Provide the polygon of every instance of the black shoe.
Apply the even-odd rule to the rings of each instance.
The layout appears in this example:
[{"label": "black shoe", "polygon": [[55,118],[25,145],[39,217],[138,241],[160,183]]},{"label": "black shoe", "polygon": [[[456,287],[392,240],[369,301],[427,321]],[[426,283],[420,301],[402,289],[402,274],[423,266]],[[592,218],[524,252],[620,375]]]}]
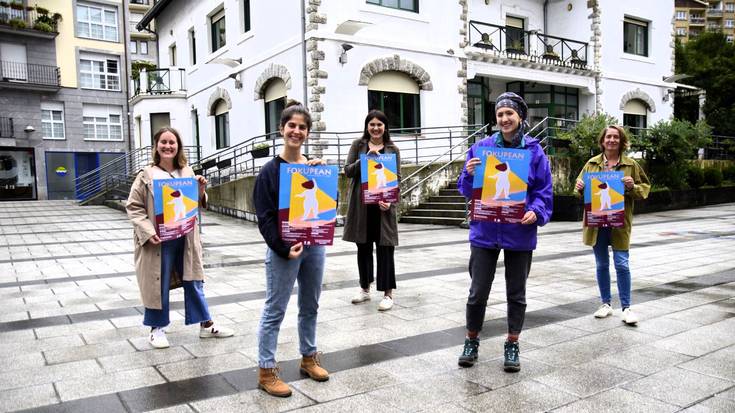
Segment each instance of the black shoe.
[{"label": "black shoe", "polygon": [[506,341],[504,347],[504,371],[509,372],[516,372],[520,371],[520,367],[519,348],[518,342]]},{"label": "black shoe", "polygon": [[466,338],[463,351],[458,360],[458,365],[464,367],[472,367],[478,359],[478,355],[479,339],[475,338],[475,339]]}]

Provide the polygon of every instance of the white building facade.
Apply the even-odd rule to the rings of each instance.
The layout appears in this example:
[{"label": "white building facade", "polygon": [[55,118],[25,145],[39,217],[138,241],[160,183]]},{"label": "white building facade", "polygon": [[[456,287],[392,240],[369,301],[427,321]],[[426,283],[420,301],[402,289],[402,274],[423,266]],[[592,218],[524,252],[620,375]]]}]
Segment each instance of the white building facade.
[{"label": "white building facade", "polygon": [[387,113],[392,127],[411,128],[494,123],[493,107],[496,96],[506,91],[516,91],[528,100],[532,125],[547,117],[575,119],[602,110],[633,126],[648,126],[673,115],[672,85],[662,80],[673,73],[673,0],[644,1],[622,0],[304,0],[303,10],[298,2],[234,0],[160,0],[143,19],[142,25],[154,19],[158,40],[159,67],[168,70],[157,75],[131,99],[136,146],[150,145],[152,132],[167,123],[181,131],[186,145],[201,144],[204,157],[250,138],[277,131],[278,115],[288,97],[307,103],[315,121],[313,131],[361,131],[365,114],[374,107]]}]

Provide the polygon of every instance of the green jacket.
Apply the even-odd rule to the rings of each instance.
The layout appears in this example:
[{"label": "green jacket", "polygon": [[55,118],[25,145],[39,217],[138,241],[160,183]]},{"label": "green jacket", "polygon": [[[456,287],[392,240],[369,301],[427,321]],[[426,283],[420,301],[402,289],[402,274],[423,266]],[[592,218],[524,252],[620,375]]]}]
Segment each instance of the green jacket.
[{"label": "green jacket", "polygon": [[[624,226],[620,228],[612,228],[611,237],[612,246],[614,250],[629,250],[634,202],[636,200],[647,199],[650,189],[650,182],[644,171],[636,161],[630,158],[625,155],[621,155],[621,158],[615,170],[624,172],[624,176],[632,176],[634,183],[633,189],[625,189],[625,213]],[[577,178],[577,180],[582,180],[585,172],[604,172],[603,159],[603,155],[600,154],[589,159]],[[587,227],[583,222],[583,243],[592,247],[596,244],[598,229]]]}]

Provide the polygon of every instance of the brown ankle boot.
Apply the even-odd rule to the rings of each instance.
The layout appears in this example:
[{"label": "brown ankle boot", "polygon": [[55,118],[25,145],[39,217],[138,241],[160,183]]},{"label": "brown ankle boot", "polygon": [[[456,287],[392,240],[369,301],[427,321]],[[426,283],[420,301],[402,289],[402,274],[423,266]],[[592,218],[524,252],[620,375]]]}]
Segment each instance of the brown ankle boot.
[{"label": "brown ankle boot", "polygon": [[271,395],[279,397],[289,397],[292,393],[289,386],[278,377],[278,368],[259,368],[259,378],[258,387]]},{"label": "brown ankle boot", "polygon": [[303,356],[300,366],[300,371],[305,374],[309,376],[313,380],[321,382],[329,380],[329,373],[325,369],[320,366],[320,362],[318,357],[318,353],[314,353],[313,355],[309,356]]}]

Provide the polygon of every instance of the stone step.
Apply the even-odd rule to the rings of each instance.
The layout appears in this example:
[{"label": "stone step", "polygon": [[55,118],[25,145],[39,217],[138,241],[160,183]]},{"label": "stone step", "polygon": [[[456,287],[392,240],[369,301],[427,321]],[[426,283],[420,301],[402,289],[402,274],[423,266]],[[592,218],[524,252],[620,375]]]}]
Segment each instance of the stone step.
[{"label": "stone step", "polygon": [[411,216],[422,217],[439,217],[443,218],[447,217],[452,218],[465,218],[465,213],[464,209],[458,210],[429,209],[415,209],[410,212]]},{"label": "stone step", "polygon": [[422,224],[454,226],[458,226],[465,220],[462,218],[438,217],[425,217],[411,216],[405,215],[401,217],[400,221],[404,223]]},{"label": "stone step", "polygon": [[438,195],[441,196],[456,196],[461,195],[457,189],[455,188],[453,189],[442,189],[440,190]]},{"label": "stone step", "polygon": [[441,196],[431,196],[428,201],[429,202],[446,203],[462,203],[466,202],[464,197],[460,195],[448,196],[443,196],[439,195]]},{"label": "stone step", "polygon": [[426,202],[417,206],[416,209],[421,209],[444,210],[460,210],[464,211],[465,207],[465,202],[457,203],[446,203],[430,202]]},{"label": "stone step", "polygon": [[446,189],[454,189],[456,190],[458,188],[457,181],[455,180],[451,182],[450,182]]}]

